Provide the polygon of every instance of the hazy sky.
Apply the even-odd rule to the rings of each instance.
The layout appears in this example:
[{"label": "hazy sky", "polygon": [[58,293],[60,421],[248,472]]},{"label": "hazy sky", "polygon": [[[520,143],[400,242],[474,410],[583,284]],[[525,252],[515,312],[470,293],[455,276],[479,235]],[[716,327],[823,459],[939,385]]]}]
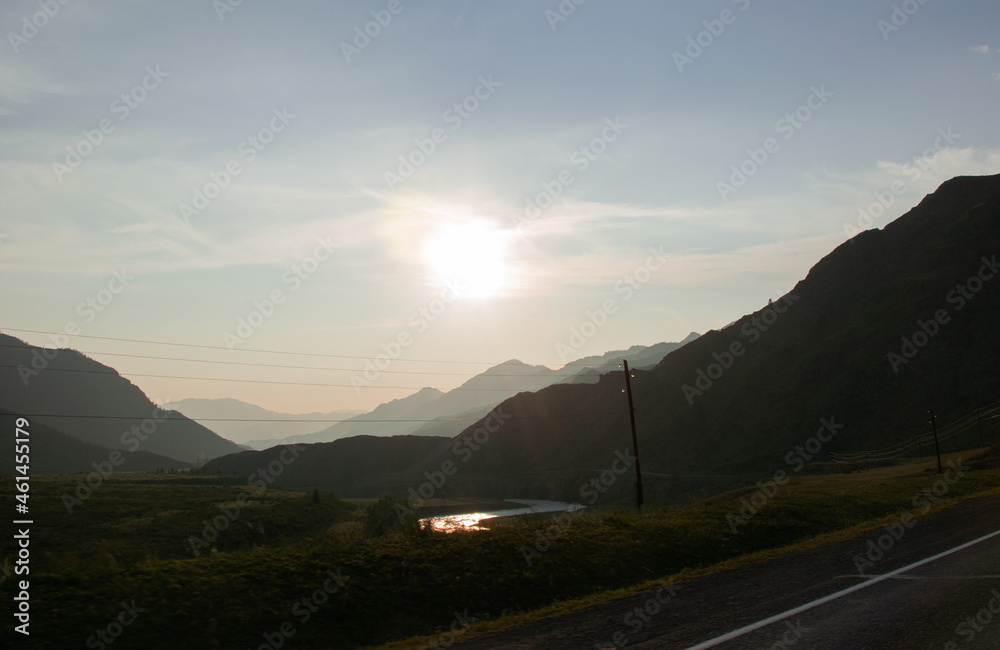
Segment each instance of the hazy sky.
[{"label": "hazy sky", "polygon": [[[72,338],[70,344],[119,369],[158,402],[191,397],[234,397],[286,412],[370,407],[428,384],[449,389],[492,363],[512,359],[545,364],[719,328],[786,292],[823,256],[850,236],[844,226],[883,227],[952,175],[1000,173],[1000,4],[993,0],[815,1],[398,1],[136,0],[128,2],[6,0],[0,9],[0,254],[1,330],[49,346],[52,337],[7,328],[63,332],[73,321],[84,335],[218,346],[221,350]],[[99,352],[346,369],[322,371],[105,356]],[[345,387],[153,378],[141,374],[338,384]],[[381,353],[401,356],[378,375],[361,376],[365,361]],[[245,348],[318,353],[346,358],[263,354]]]}]

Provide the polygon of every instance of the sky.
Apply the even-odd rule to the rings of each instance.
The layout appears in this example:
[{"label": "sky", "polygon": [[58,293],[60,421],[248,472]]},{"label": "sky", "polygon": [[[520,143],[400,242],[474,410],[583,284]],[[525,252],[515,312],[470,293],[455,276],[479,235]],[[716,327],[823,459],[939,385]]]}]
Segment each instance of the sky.
[{"label": "sky", "polygon": [[119,370],[158,403],[188,398],[236,398],[284,413],[368,409],[426,386],[448,389],[508,358],[557,368],[575,358],[720,328],[791,290],[816,262],[861,229],[884,227],[952,176],[999,174],[1000,5],[992,0],[816,1],[384,0],[357,2],[7,0],[0,9],[0,330],[38,345],[74,347]]}]

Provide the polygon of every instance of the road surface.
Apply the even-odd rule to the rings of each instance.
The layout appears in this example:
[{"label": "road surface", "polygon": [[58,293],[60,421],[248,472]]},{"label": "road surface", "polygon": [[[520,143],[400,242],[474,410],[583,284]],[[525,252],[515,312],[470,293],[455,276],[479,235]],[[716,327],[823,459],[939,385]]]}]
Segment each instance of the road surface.
[{"label": "road surface", "polygon": [[[453,648],[597,648],[678,649],[715,647],[724,650],[760,648],[883,650],[1000,648],[1000,499],[999,495],[966,500],[952,508],[889,531],[881,528],[853,539],[681,583],[672,594],[663,588],[487,636],[457,641]],[[749,626],[758,628],[742,634],[737,631]],[[734,638],[718,638],[736,631]]]}]

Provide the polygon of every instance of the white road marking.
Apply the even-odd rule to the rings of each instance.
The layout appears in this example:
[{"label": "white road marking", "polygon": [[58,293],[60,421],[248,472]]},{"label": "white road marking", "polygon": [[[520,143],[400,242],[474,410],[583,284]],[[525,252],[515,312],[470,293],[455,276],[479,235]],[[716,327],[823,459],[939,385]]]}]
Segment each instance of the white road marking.
[{"label": "white road marking", "polygon": [[701,650],[714,647],[754,631],[804,612],[875,584],[965,549],[992,538],[1000,535],[1000,530],[991,533],[938,554],[903,567],[889,573],[874,577],[866,581],[781,613],[688,648],[686,650]]},{"label": "white road marking", "polygon": [[[986,575],[964,576],[921,576],[896,575],[890,577],[896,580],[982,580],[986,579],[991,580],[1000,580],[1000,575]],[[837,576],[837,579],[848,578],[862,579],[880,577],[879,575],[874,574],[870,575],[851,575]]]}]

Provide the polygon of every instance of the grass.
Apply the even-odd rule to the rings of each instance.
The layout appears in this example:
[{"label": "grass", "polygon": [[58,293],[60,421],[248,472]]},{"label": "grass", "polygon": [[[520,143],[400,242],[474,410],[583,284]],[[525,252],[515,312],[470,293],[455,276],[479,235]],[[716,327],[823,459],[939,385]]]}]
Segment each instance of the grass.
[{"label": "grass", "polygon": [[[282,647],[360,647],[395,642],[394,648],[425,646],[435,636],[399,641],[415,635],[433,635],[451,626],[456,610],[482,620],[464,633],[470,635],[572,610],[623,595],[663,577],[681,578],[724,568],[804,545],[858,534],[881,521],[911,510],[913,496],[939,478],[929,460],[859,473],[796,476],[734,534],[726,520],[757,488],[735,491],[684,507],[648,509],[640,515],[626,510],[585,510],[528,564],[523,553],[553,521],[547,514],[520,518],[488,531],[447,535],[417,531],[365,536],[377,503],[354,504],[323,495],[313,504],[311,493],[271,489],[256,497],[213,543],[214,548],[195,557],[188,541],[246,488],[226,478],[178,475],[115,475],[69,516],[59,499],[80,477],[35,477],[32,484],[32,635],[40,649],[83,645],[89,635],[116,616],[124,599],[147,609],[124,633],[116,647],[174,648],[182,640],[199,647],[258,648],[286,622],[296,630]],[[978,469],[952,485],[943,503],[1000,489],[999,469]],[[349,578],[332,596],[320,589],[330,570]],[[309,602],[318,589],[316,612],[305,621],[302,598]],[[13,504],[12,480],[3,480],[2,502]],[[4,597],[12,597],[13,579],[0,584]],[[5,539],[1,559],[13,550]]]}]

